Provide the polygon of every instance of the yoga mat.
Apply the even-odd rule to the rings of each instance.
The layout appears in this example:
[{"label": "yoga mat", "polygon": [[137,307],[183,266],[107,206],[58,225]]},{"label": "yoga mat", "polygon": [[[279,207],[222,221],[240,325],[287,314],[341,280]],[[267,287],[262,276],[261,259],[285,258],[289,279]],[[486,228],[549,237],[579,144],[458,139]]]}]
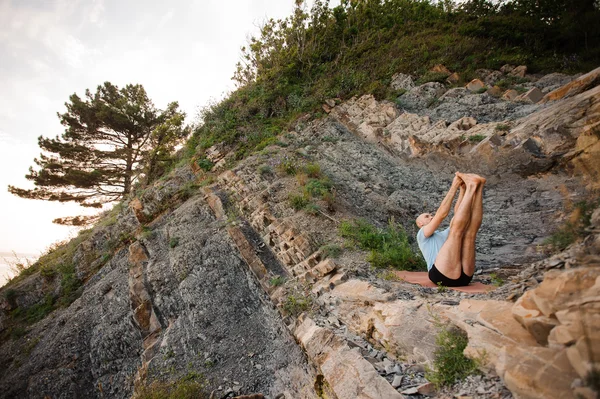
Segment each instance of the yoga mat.
[{"label": "yoga mat", "polygon": [[[429,280],[428,273],[426,272],[395,271],[394,272],[397,276],[397,277],[409,283],[421,285],[421,286],[431,288],[438,288],[438,286]],[[494,287],[478,282],[471,282],[468,286],[458,287],[446,287],[446,288],[454,290],[461,292],[470,293],[486,293],[494,289]]]}]

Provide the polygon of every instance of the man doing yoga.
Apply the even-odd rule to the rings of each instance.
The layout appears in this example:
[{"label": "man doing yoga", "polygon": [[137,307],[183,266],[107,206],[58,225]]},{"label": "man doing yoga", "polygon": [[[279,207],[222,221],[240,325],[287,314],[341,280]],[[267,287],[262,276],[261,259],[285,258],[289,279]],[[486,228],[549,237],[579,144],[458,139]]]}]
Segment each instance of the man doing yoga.
[{"label": "man doing yoga", "polygon": [[[450,287],[467,286],[470,282],[475,270],[475,242],[477,233],[481,225],[483,213],[483,205],[482,201],[483,189],[486,180],[478,175],[456,172],[454,179],[450,188],[434,216],[428,213],[422,213],[416,220],[416,224],[420,229],[417,235],[417,241],[420,249],[427,263],[430,280],[435,283]],[[436,231],[440,224],[448,216],[457,190],[459,194],[454,210],[454,215],[447,230]]]}]

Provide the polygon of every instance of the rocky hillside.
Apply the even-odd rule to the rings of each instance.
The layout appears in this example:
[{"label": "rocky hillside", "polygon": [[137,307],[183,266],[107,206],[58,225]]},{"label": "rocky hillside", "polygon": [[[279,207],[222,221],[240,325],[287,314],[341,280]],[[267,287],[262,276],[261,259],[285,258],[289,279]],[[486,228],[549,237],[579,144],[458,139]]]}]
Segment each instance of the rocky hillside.
[{"label": "rocky hillside", "polygon": [[[448,81],[417,85],[411,76],[396,74],[391,85],[402,94],[393,103],[365,96],[344,102],[331,98],[322,107],[327,117],[304,116],[275,143],[239,162],[222,147],[214,146],[200,159],[180,167],[115,208],[92,229],[56,251],[0,291],[0,395],[6,398],[145,397],[166,387],[191,386],[213,398],[255,394],[270,398],[396,398],[421,396],[500,398],[593,397],[598,381],[590,378],[600,356],[597,342],[600,263],[600,211],[595,210],[600,179],[600,68],[581,76],[526,74],[526,68],[505,66],[501,71],[478,70],[479,78],[462,87],[452,87],[453,73],[440,66],[433,72],[446,74]],[[435,211],[457,169],[482,174],[488,179],[484,196],[485,216],[477,244],[477,280],[502,286],[489,293],[477,295],[415,286],[399,280],[389,264],[419,268],[423,264],[407,254],[416,249],[414,218],[422,211]],[[469,341],[464,354],[477,360],[482,374],[436,390],[424,375],[425,368],[436,367],[437,333],[451,325],[467,333]],[[394,263],[400,255],[362,249],[348,240],[354,230],[367,226],[374,236],[386,231],[408,249],[401,263]],[[570,242],[554,241],[553,256],[547,240],[555,231],[572,233]]]}]

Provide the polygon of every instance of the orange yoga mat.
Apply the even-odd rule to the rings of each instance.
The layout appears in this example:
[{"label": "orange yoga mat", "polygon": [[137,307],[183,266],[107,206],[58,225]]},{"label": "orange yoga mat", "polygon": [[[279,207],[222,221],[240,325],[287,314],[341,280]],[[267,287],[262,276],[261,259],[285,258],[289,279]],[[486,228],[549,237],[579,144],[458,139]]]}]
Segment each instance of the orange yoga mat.
[{"label": "orange yoga mat", "polygon": [[[428,273],[426,272],[393,271],[401,279],[409,283],[417,284],[424,287],[433,288],[437,288],[438,286],[429,280]],[[468,286],[458,287],[446,287],[449,289],[467,293],[485,293],[490,291],[494,289],[494,287],[478,282],[471,282]]]}]

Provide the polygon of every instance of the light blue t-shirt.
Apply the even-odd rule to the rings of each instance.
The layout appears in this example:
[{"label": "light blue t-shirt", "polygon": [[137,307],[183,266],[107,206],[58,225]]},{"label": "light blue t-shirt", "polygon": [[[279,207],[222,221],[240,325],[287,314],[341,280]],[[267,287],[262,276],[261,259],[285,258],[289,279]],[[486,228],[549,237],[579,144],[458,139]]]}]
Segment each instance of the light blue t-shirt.
[{"label": "light blue t-shirt", "polygon": [[441,231],[437,230],[429,237],[425,237],[423,231],[422,227],[417,234],[417,239],[418,245],[424,257],[427,264],[428,272],[434,263],[437,256],[441,248],[447,239],[449,232],[449,228]]}]

